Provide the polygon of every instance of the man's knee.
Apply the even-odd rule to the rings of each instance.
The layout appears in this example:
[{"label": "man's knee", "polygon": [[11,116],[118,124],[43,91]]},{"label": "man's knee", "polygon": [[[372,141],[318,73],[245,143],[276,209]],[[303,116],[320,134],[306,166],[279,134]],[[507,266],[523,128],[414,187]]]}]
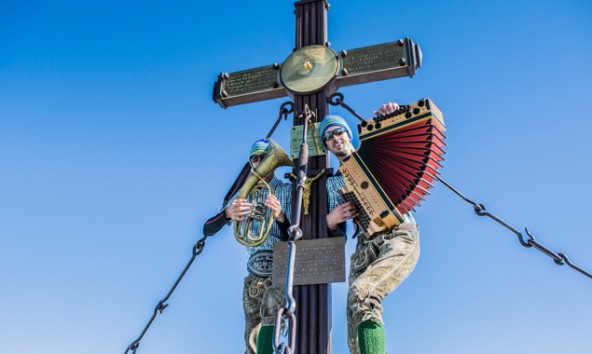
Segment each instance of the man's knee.
[{"label": "man's knee", "polygon": [[354,326],[356,326],[365,321],[371,320],[379,324],[383,324],[382,315],[383,309],[382,304],[383,298],[374,292],[370,292],[370,285],[362,283],[355,283],[350,286],[348,293],[348,318]]}]

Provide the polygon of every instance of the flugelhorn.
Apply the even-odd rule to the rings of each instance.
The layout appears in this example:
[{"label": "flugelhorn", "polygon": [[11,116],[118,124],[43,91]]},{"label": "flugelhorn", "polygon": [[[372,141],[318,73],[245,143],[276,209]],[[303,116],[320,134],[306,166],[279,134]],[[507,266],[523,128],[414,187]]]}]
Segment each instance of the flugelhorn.
[{"label": "flugelhorn", "polygon": [[[271,210],[264,206],[263,190],[268,189],[268,195],[273,195],[273,191],[269,185],[265,180],[266,176],[280,166],[293,166],[293,163],[285,151],[272,139],[268,139],[269,143],[269,150],[266,155],[257,167],[251,171],[240,190],[238,194],[237,198],[246,199],[253,203],[253,207],[250,213],[244,221],[234,221],[234,234],[238,242],[246,246],[255,247],[263,243],[267,237],[275,219],[272,214]],[[259,231],[254,233],[251,230],[254,225],[258,226]]]}]

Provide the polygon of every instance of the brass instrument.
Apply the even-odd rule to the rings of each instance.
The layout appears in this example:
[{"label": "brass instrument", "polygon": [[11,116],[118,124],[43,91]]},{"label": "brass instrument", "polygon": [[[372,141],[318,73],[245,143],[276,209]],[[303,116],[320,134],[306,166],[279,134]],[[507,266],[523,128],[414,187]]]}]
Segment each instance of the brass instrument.
[{"label": "brass instrument", "polygon": [[[247,199],[254,205],[246,220],[234,222],[234,234],[238,242],[245,246],[256,247],[264,242],[275,220],[270,210],[264,206],[263,193],[265,188],[269,190],[269,195],[273,195],[273,192],[269,185],[263,178],[280,166],[293,166],[293,163],[285,151],[272,139],[268,139],[270,145],[269,150],[264,158],[256,168],[251,170],[250,174],[245,181],[238,194],[238,198]],[[260,223],[259,233],[255,234],[251,234],[251,228],[254,222]]]}]

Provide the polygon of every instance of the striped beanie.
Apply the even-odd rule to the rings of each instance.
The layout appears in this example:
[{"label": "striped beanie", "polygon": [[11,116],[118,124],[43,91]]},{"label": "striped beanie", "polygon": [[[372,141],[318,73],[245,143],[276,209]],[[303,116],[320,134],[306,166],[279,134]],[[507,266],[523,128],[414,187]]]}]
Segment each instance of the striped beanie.
[{"label": "striped beanie", "polygon": [[268,139],[259,139],[253,143],[250,149],[248,159],[250,160],[252,156],[267,153],[269,149],[269,144],[270,146]]},{"label": "striped beanie", "polygon": [[324,146],[327,148],[325,140],[324,141],[323,136],[328,128],[335,126],[342,126],[346,131],[352,140],[353,138],[352,132],[347,123],[343,118],[337,115],[326,115],[321,122],[318,127],[319,135]]}]

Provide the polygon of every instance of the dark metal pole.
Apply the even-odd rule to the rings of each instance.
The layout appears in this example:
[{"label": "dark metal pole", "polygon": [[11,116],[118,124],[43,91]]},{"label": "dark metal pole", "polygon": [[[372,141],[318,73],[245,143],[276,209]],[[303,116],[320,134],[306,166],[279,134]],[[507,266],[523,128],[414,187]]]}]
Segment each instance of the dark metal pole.
[{"label": "dark metal pole", "polygon": [[[297,329],[296,354],[328,354],[332,353],[331,344],[331,288],[329,283],[319,285],[305,285],[295,287],[294,291],[296,302]],[[315,44],[320,45],[327,45],[327,12],[330,5],[324,0],[303,0],[295,3],[296,27],[296,49]],[[326,183],[326,174],[313,183],[311,187],[311,194],[310,215],[301,215],[303,236],[304,239],[313,239],[327,236],[326,216],[327,212]],[[296,111],[294,125],[303,125],[303,114],[305,103],[316,114],[311,123],[319,122],[328,112],[328,105],[325,92],[320,92],[304,96],[295,96]],[[318,174],[322,169],[329,167],[328,155],[310,158],[308,170],[311,176]]]}]

